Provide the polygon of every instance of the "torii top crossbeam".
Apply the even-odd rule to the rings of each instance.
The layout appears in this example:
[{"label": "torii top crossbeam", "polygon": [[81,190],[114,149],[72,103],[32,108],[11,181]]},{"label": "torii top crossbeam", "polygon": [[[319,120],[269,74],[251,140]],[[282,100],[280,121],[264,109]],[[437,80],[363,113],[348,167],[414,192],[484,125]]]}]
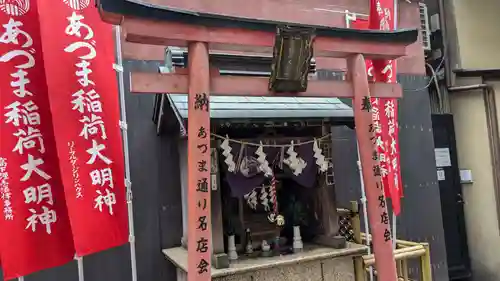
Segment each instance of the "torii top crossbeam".
[{"label": "torii top crossbeam", "polygon": [[386,204],[381,204],[380,197],[384,201],[377,150],[372,142],[374,134],[369,97],[401,97],[401,88],[398,84],[368,83],[364,59],[396,59],[407,54],[406,47],[416,41],[418,36],[418,30],[383,31],[359,30],[321,26],[305,26],[298,24],[260,20],[183,10],[168,5],[177,0],[99,0],[97,5],[104,21],[123,26],[123,41],[128,42],[155,45],[188,47],[189,58],[187,71],[183,69],[173,70],[167,74],[131,73],[131,91],[135,93],[189,93],[188,158],[188,281],[205,281],[211,279],[210,268],[212,248],[211,243],[216,237],[211,238],[210,189],[210,132],[209,95],[221,95],[264,96],[278,94],[269,90],[269,78],[219,76],[217,69],[210,67],[209,50],[263,53],[272,53],[278,26],[296,26],[314,29],[315,38],[312,42],[315,57],[337,57],[346,58],[348,79],[344,81],[309,81],[307,90],[296,93],[278,93],[282,96],[304,96],[353,98],[355,122],[364,182],[367,192],[368,208],[378,275],[383,281],[396,281],[397,277],[389,226],[381,222],[380,215],[386,211]]},{"label": "torii top crossbeam", "polygon": [[[186,11],[170,10],[166,7],[155,9],[127,1],[113,1],[101,0],[99,7],[104,20],[116,24],[120,24],[124,30],[124,39],[128,42],[154,45],[175,46],[187,46],[188,42],[207,42],[210,50],[262,53],[272,53],[277,25],[293,25],[293,23],[287,23],[234,18],[225,18],[220,16]],[[359,30],[318,26],[309,26],[315,29],[314,51],[315,57],[348,57],[358,53],[369,59],[381,58],[388,59],[395,59],[406,55],[406,46],[416,41],[418,36],[417,30],[406,30],[387,32],[372,30]],[[132,77],[132,91],[137,93],[149,92],[187,93],[187,78],[181,74],[173,74],[160,76],[150,75],[134,75]],[[211,95],[268,95],[266,80],[251,78],[219,77],[212,81]],[[298,96],[331,96],[331,89],[335,88],[336,97],[353,98],[352,86],[348,83],[316,81],[311,83],[307,92],[299,93]],[[372,96],[387,97],[401,97],[401,91],[397,85],[386,85],[382,84],[371,85]],[[265,87],[259,88],[255,83]],[[144,89],[145,83],[149,89]]]}]

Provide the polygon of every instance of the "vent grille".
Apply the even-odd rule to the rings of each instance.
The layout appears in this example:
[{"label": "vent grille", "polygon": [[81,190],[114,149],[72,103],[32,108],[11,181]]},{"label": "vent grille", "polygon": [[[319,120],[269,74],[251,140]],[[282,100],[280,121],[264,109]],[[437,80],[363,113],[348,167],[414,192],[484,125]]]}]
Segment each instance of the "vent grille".
[{"label": "vent grille", "polygon": [[424,50],[429,51],[431,50],[431,42],[430,37],[431,33],[429,23],[429,19],[427,5],[424,3],[419,3],[420,18],[421,24],[421,30],[423,46]]}]

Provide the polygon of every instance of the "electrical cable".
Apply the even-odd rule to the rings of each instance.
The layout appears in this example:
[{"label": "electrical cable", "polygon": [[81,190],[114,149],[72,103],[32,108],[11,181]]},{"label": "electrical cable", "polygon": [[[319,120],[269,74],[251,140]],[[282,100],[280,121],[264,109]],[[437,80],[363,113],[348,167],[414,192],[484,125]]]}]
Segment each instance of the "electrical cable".
[{"label": "electrical cable", "polygon": [[424,90],[428,88],[434,82],[435,82],[437,87],[437,81],[438,83],[437,78],[436,72],[438,72],[441,68],[443,65],[445,61],[445,57],[443,55],[443,57],[438,65],[435,70],[429,63],[426,63],[426,65],[431,71],[432,75],[427,85],[421,88],[413,89],[402,89],[405,91],[414,91],[416,92]]}]

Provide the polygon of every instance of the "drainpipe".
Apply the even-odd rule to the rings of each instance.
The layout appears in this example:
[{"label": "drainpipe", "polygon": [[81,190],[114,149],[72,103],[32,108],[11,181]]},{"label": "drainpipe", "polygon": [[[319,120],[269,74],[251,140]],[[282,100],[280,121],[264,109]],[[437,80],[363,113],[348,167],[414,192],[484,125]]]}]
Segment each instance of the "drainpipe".
[{"label": "drainpipe", "polygon": [[477,84],[473,85],[449,87],[448,90],[450,93],[455,92],[461,92],[475,90],[482,90],[483,99],[485,107],[485,111],[487,122],[488,139],[490,146],[490,156],[492,167],[495,194],[496,198],[496,205],[497,219],[499,223],[498,227],[500,232],[500,139],[498,115],[494,88],[490,85],[486,84]]},{"label": "drainpipe", "polygon": [[[445,0],[438,0],[439,18],[440,23],[442,40],[443,44],[443,50],[442,59],[446,60],[444,69],[445,73],[445,80],[447,86],[452,86],[454,81],[453,76],[454,78],[454,73],[452,72],[451,61],[449,54],[448,41],[447,27],[446,18],[445,12],[446,10],[444,2]],[[448,2],[451,0],[446,0]]]}]

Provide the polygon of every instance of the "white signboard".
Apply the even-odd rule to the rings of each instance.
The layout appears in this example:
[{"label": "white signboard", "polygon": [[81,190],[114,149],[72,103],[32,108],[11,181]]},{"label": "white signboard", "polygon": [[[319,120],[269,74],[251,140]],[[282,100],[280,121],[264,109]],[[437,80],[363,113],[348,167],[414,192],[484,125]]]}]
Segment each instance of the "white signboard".
[{"label": "white signboard", "polygon": [[441,167],[450,167],[451,165],[451,161],[449,148],[435,148],[435,157],[436,165],[438,168]]},{"label": "white signboard", "polygon": [[445,174],[444,170],[440,169],[437,170],[437,175],[438,181],[444,181],[445,179]]}]

